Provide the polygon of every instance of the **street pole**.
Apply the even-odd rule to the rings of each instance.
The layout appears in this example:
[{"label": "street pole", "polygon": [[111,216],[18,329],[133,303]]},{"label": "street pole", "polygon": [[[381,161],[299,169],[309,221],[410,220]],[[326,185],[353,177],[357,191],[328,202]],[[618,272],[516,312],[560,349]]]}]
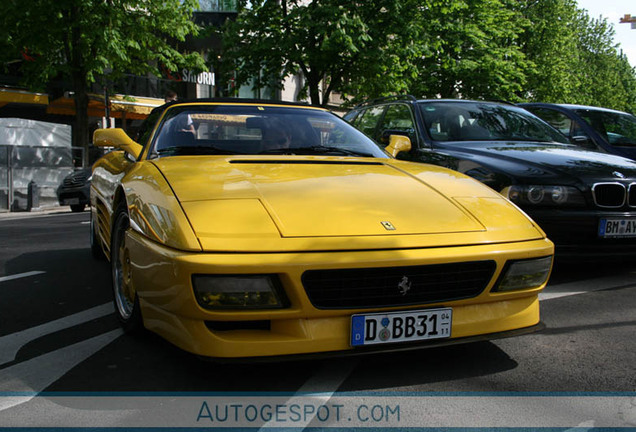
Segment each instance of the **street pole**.
[{"label": "street pole", "polygon": [[104,127],[106,128],[110,127],[110,103],[109,98],[108,85],[104,85],[104,94],[105,114]]}]

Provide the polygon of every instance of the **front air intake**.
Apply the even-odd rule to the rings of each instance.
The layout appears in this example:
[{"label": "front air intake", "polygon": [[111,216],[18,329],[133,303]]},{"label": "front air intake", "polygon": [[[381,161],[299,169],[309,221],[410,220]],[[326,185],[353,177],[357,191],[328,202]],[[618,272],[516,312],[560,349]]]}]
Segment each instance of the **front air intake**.
[{"label": "front air intake", "polygon": [[496,268],[495,261],[476,261],[455,263],[417,266],[359,269],[313,270],[306,271],[302,277],[304,288],[312,304],[319,309],[366,308],[417,305],[443,302],[474,297],[480,294],[488,285],[492,278]]}]

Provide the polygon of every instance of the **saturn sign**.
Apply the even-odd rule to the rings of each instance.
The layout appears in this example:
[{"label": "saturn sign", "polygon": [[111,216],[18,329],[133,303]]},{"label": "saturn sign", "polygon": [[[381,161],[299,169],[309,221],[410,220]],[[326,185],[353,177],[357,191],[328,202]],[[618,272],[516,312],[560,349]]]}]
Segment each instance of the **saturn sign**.
[{"label": "saturn sign", "polygon": [[215,85],[215,74],[212,72],[207,72],[195,73],[187,69],[182,69],[182,81],[192,83],[206,85]]}]

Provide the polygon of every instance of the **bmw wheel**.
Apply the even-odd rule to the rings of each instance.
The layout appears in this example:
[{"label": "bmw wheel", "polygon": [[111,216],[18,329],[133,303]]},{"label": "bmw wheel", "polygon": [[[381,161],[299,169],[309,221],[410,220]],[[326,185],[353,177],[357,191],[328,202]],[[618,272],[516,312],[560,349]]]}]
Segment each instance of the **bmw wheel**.
[{"label": "bmw wheel", "polygon": [[111,252],[111,259],[112,279],[115,310],[121,324],[126,331],[138,331],[143,327],[139,302],[132,278],[132,273],[131,262],[127,245],[126,234],[129,227],[129,219],[126,210],[121,210],[116,213],[115,220],[112,231]]}]

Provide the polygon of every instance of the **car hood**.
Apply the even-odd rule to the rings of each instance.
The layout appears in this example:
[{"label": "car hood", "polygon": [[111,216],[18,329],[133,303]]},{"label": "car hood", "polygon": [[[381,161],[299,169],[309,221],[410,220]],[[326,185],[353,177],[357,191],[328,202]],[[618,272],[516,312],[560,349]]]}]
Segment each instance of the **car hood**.
[{"label": "car hood", "polygon": [[[499,196],[471,179],[466,179],[479,193],[453,186],[453,191],[445,191],[443,185],[462,175],[433,166],[427,182],[425,171],[409,172],[387,160],[316,157],[227,158],[211,157],[175,157],[158,159],[155,163],[170,184],[204,249],[217,250],[222,242],[234,238],[232,249],[246,239],[261,239],[263,243],[249,247],[272,249],[263,245],[276,239],[313,239],[314,248],[329,247],[320,240],[339,239],[340,247],[351,247],[365,237],[368,247],[403,247],[407,237],[419,245],[459,244],[466,241],[465,234],[477,234],[472,243],[494,242],[499,238],[522,240],[541,238],[541,234],[527,217]],[[483,209],[493,204],[504,213],[504,219],[496,223]],[[424,236],[430,237],[426,242],[412,240]],[[487,203],[477,204],[480,194]],[[352,240],[343,242],[343,237]]]},{"label": "car hood", "polygon": [[492,143],[474,142],[465,142],[460,145],[447,145],[443,146],[446,152],[462,159],[473,159],[496,168],[501,171],[528,182],[540,180],[549,181],[554,178],[571,183],[579,181],[589,184],[599,181],[610,181],[619,178],[631,178],[636,179],[636,162],[629,159],[614,155],[585,150],[575,146],[555,144],[524,142],[496,142]]}]

